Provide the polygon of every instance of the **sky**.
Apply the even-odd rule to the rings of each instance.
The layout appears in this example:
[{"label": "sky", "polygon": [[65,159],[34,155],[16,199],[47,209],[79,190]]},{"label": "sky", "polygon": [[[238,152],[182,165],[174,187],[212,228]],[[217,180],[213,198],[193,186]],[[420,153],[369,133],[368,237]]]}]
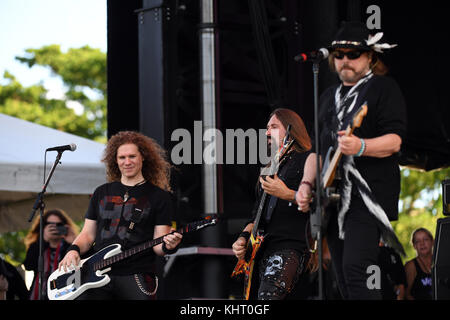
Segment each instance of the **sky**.
[{"label": "sky", "polygon": [[59,44],[63,52],[70,48],[77,48],[88,45],[106,52],[107,48],[107,29],[106,8],[107,0],[0,0],[0,85],[7,82],[3,77],[5,70],[13,74],[23,86],[28,86],[42,82],[49,91],[49,95],[57,96],[62,94],[63,90],[61,81],[50,73],[45,67],[35,66],[31,69],[26,65],[15,60],[15,56],[23,56],[27,48],[39,48],[45,45],[54,44]]}]

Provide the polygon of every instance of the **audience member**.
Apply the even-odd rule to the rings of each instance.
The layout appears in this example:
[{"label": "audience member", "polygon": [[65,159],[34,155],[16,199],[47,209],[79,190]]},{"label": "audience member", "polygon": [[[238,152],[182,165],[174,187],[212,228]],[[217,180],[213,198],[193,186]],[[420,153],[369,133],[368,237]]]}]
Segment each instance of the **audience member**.
[{"label": "audience member", "polygon": [[[43,247],[44,267],[44,287],[48,278],[52,272],[58,268],[58,265],[64,256],[67,250],[79,232],[79,228],[63,210],[57,209],[45,211],[43,218],[43,237],[44,243]],[[25,239],[25,244],[27,248],[26,258],[23,264],[27,270],[34,271],[34,276],[30,292],[30,300],[37,300],[39,296],[39,274],[38,270],[39,252],[39,228],[40,218],[38,215]],[[47,299],[46,290],[43,291],[42,301]]]},{"label": "audience member", "polygon": [[432,253],[434,242],[433,237],[430,231],[424,228],[418,228],[413,232],[411,241],[417,253],[417,257],[409,261],[405,264],[405,268],[407,283],[406,298],[409,300],[432,300],[432,278],[431,273]]}]

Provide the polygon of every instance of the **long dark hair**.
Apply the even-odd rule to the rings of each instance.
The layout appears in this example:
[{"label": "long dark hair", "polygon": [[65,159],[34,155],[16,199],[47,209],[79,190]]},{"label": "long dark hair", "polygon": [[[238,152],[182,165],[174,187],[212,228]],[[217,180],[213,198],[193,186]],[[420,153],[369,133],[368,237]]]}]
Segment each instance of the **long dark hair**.
[{"label": "long dark hair", "polygon": [[286,130],[289,124],[291,125],[290,135],[294,138],[295,142],[293,146],[294,149],[299,152],[309,151],[311,148],[311,140],[303,121],[297,113],[292,110],[285,108],[278,108],[271,113],[270,117],[275,116],[281,122]]}]

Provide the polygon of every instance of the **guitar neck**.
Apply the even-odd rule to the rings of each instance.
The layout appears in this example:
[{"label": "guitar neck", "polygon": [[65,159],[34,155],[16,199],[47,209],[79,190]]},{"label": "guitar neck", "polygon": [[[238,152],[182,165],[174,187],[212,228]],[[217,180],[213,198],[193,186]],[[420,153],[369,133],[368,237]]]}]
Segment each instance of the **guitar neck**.
[{"label": "guitar neck", "polygon": [[[273,174],[277,174],[280,167],[280,165],[284,160],[286,155],[289,151],[294,142],[294,139],[290,140],[284,144],[283,149],[279,151],[279,153],[275,156],[276,164]],[[256,217],[254,221],[254,224],[251,235],[252,233],[253,238],[256,238],[260,221],[261,216],[263,211],[267,196],[267,194],[264,190],[260,200],[260,201]]]},{"label": "guitar neck", "polygon": [[[126,250],[120,253],[105,259],[100,262],[97,269],[102,269],[125,259],[149,249],[162,243],[163,243],[163,238],[167,235],[165,235],[158,238],[156,238]],[[182,228],[175,231],[182,234],[185,232]]]},{"label": "guitar neck", "polygon": [[[322,184],[324,188],[326,188],[330,187],[333,181],[336,170],[339,162],[342,156],[342,152],[340,147],[338,146],[336,149],[327,169],[323,176],[322,180]],[[354,129],[354,128],[349,125],[346,129],[344,134],[345,136],[349,136],[353,133]]]},{"label": "guitar neck", "polygon": [[259,224],[262,213],[267,195],[267,193],[263,191],[263,193],[261,197],[257,213],[254,223],[254,224],[252,231],[252,235],[254,239],[257,235]]},{"label": "guitar neck", "polygon": [[[117,262],[121,261],[134,255],[142,252],[162,243],[163,243],[163,239],[167,234],[162,236],[148,241],[126,250],[115,255],[105,259],[99,262],[95,267],[96,270],[102,269],[111,265]],[[217,218],[213,215],[209,216],[203,220],[194,222],[188,224],[184,227],[170,233],[169,234],[176,232],[182,234],[188,233],[192,231],[195,231],[208,226],[215,225]]]}]

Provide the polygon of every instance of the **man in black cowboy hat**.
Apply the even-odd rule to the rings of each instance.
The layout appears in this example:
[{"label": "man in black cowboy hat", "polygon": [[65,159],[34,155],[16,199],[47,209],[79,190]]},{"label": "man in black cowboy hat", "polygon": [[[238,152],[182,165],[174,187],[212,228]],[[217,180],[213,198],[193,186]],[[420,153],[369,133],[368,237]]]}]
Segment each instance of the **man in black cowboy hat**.
[{"label": "man in black cowboy hat", "polygon": [[[340,199],[338,206],[327,206],[326,211],[329,221],[326,234],[342,297],[349,299],[381,299],[380,281],[376,278],[379,239],[383,238],[384,242],[402,252],[402,247],[395,235],[389,221],[398,219],[398,200],[400,188],[400,176],[397,155],[406,132],[406,109],[404,99],[396,81],[383,75],[388,71],[379,58],[383,49],[389,49],[395,46],[379,42],[383,34],[369,35],[369,31],[364,24],[357,22],[346,22],[339,30],[331,44],[329,62],[330,68],[337,73],[340,83],[325,90],[320,98],[319,112],[320,134],[320,148],[319,153],[323,162],[329,146],[339,146],[343,155],[338,169],[341,179],[338,184]],[[311,184],[315,184],[316,166],[316,153],[312,153],[306,161],[303,178],[296,195],[297,202],[301,211],[308,211],[311,200]],[[368,105],[368,111],[360,127],[347,136],[344,130],[351,122],[359,107],[364,104]]]}]

